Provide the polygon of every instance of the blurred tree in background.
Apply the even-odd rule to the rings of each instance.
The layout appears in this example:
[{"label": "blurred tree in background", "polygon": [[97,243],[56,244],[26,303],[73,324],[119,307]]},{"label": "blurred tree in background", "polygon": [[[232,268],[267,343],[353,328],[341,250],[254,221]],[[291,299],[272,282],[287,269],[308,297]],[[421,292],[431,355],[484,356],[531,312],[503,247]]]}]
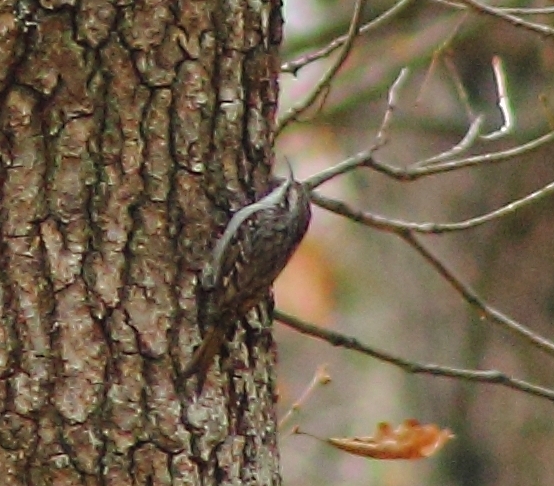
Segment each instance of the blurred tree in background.
[{"label": "blurred tree in background", "polygon": [[[349,208],[408,222],[459,222],[489,213],[539,190],[537,197],[491,217],[487,224],[436,234],[416,225],[399,236],[378,227],[369,228],[316,208],[312,230],[292,264],[277,283],[278,306],[328,330],[354,336],[367,345],[424,365],[434,364],[466,370],[496,370],[502,374],[475,374],[469,379],[445,379],[428,374],[408,374],[376,360],[310,340],[279,326],[281,402],[283,413],[309,382],[316,366],[327,362],[335,382],[313,395],[296,419],[303,428],[322,436],[367,434],[375,422],[412,416],[453,428],[457,438],[434,460],[412,463],[373,462],[340,454],[306,437],[282,437],[283,477],[287,484],[410,485],[490,485],[551,484],[554,479],[552,460],[552,390],[510,390],[507,376],[547,388],[553,383],[552,361],[554,274],[551,183],[554,179],[552,131],[554,127],[554,10],[547,1],[498,1],[491,5],[470,0],[450,1],[362,1],[361,33],[357,35],[346,59],[311,107],[283,130],[278,140],[278,153],[294,160],[297,174],[302,180],[373,148],[371,161],[316,188],[316,193],[347,204]],[[307,56],[324,49],[348,31],[356,1],[310,1],[285,4],[285,40],[281,81],[281,120],[310,93],[321,78],[338,60],[344,43],[327,56],[310,62]],[[511,157],[477,159],[473,165],[401,181],[386,174],[380,164],[395,167],[398,174],[437,167],[446,160],[458,161],[486,154],[505,154]],[[466,287],[457,289],[414,249],[413,237],[444,264],[461,285],[470,286],[481,301],[472,306]],[[464,148],[441,162],[416,163],[456,148]],[[507,329],[513,323],[529,329],[527,337]],[[383,137],[379,137],[384,117],[388,116]]]}]

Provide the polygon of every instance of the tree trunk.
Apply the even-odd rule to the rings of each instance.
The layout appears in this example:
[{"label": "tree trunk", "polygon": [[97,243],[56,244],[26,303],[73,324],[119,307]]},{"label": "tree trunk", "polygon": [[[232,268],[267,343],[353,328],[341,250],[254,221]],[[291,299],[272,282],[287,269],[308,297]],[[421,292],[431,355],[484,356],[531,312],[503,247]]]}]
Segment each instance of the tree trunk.
[{"label": "tree trunk", "polygon": [[186,380],[181,375],[205,330],[198,321],[197,290],[199,272],[233,211],[259,198],[267,189],[271,172],[274,118],[277,102],[278,48],[281,36],[280,2],[167,0],[132,2],[99,0],[9,0],[0,2],[0,156],[1,160],[0,347],[0,474],[4,485],[111,485],[280,484],[276,441],[274,351],[270,329],[271,301],[263,302],[238,324],[209,371],[202,393],[198,393],[196,375]]}]

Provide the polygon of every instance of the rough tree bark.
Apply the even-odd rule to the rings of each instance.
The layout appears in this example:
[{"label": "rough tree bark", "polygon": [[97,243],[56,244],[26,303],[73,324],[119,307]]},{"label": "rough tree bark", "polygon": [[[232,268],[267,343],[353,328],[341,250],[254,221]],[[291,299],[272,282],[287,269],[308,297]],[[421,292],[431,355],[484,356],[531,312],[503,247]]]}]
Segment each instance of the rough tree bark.
[{"label": "rough tree bark", "polygon": [[280,1],[182,0],[80,0],[0,0],[0,246],[0,477],[3,485],[109,485],[280,484],[274,410],[275,396],[273,343],[269,329],[270,300],[257,307],[239,325],[211,369],[201,395],[197,395],[196,376],[184,381],[180,375],[204,331],[197,321],[197,275],[232,212],[257,199],[267,190],[273,158],[272,147],[277,94],[278,51],[281,35]]}]

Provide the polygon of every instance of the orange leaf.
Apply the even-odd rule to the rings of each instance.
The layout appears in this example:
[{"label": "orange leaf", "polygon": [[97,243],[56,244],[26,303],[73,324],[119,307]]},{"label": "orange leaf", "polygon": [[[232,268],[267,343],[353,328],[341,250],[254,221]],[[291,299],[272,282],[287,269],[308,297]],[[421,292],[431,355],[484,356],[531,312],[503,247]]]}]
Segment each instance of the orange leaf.
[{"label": "orange leaf", "polygon": [[422,425],[415,419],[407,419],[393,431],[391,425],[385,422],[379,424],[374,437],[334,438],[330,438],[325,441],[337,448],[356,455],[377,459],[416,459],[428,457],[432,455],[454,436],[448,429],[441,429],[435,424]]}]

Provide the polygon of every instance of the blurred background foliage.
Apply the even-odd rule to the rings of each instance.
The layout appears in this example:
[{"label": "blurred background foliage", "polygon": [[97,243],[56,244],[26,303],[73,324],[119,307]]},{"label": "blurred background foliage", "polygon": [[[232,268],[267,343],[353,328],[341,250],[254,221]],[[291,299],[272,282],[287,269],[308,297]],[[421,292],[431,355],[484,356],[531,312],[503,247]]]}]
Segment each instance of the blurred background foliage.
[{"label": "blurred background foliage", "polygon": [[[372,146],[387,105],[387,92],[403,67],[410,67],[410,77],[401,89],[387,143],[376,155],[377,160],[401,167],[451,148],[464,136],[471,120],[456,87],[455,72],[466,90],[472,112],[486,115],[485,130],[494,132],[502,123],[491,60],[497,54],[503,61],[516,122],[515,130],[501,140],[477,143],[471,151],[478,154],[516,146],[551,130],[541,96],[554,107],[554,40],[475,12],[428,0],[416,0],[387,24],[358,37],[351,54],[332,85],[324,104],[288,127],[278,138],[278,159],[291,158],[297,178],[302,179]],[[437,456],[424,461],[398,462],[373,461],[343,454],[305,436],[280,436],[285,485],[500,486],[554,484],[554,403],[503,387],[404,374],[390,365],[304,337],[277,323],[280,359],[279,380],[281,416],[309,383],[317,366],[327,362],[333,382],[316,391],[294,419],[303,429],[321,436],[370,435],[378,421],[398,423],[409,417],[451,428],[457,436]],[[366,343],[416,361],[466,368],[495,369],[546,386],[554,386],[553,359],[484,320],[415,252],[395,236],[359,226],[316,208],[312,227],[298,254],[277,283],[276,306],[314,323],[356,337]],[[554,338],[554,202],[551,197],[516,213],[468,231],[424,237],[424,242],[489,303],[548,338]],[[412,221],[458,221],[489,212],[554,180],[553,144],[507,162],[399,183],[369,169],[360,169],[327,183],[317,190],[364,210]],[[285,0],[284,62],[322,47],[347,31],[354,4],[351,0]],[[335,57],[336,53],[328,58],[281,77],[281,113],[306,95]],[[364,23],[390,9],[396,1],[366,1]],[[552,1],[496,1],[498,7],[549,7]],[[554,15],[524,15],[524,19],[554,27]]]}]

